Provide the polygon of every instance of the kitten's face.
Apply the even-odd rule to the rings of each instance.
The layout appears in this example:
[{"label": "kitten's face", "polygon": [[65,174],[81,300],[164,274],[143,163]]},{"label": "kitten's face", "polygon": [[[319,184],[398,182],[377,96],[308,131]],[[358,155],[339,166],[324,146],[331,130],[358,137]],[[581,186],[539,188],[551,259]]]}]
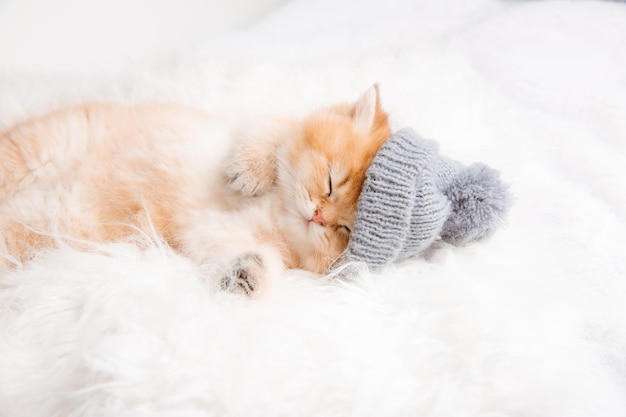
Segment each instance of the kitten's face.
[{"label": "kitten's face", "polygon": [[372,87],[353,104],[341,105],[319,111],[311,115],[302,123],[300,132],[279,150],[278,187],[282,195],[285,214],[283,220],[289,240],[300,258],[300,267],[323,273],[347,246],[355,215],[357,200],[365,178],[365,173],[376,153],[391,133],[386,115],[380,107],[376,88]]}]

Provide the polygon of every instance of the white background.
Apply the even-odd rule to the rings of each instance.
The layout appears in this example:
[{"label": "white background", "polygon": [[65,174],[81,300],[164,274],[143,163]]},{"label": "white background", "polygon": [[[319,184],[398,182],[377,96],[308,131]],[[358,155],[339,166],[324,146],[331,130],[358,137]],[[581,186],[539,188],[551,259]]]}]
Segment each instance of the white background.
[{"label": "white background", "polygon": [[0,69],[33,72],[45,71],[114,74],[129,68],[136,68],[151,64],[168,54],[189,48],[214,36],[236,30],[245,30],[286,0],[52,0],[0,0]]}]

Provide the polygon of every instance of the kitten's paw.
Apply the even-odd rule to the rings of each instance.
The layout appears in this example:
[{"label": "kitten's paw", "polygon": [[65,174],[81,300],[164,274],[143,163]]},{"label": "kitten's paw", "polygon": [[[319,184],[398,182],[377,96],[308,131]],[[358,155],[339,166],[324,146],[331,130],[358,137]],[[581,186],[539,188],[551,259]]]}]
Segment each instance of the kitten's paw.
[{"label": "kitten's paw", "polygon": [[260,291],[266,274],[266,269],[262,257],[258,254],[252,252],[248,252],[236,258],[227,269],[220,283],[220,288],[227,291],[244,293],[249,296],[257,295]]},{"label": "kitten's paw", "polygon": [[244,157],[243,152],[232,156],[226,163],[224,167],[224,173],[229,187],[245,196],[251,197],[260,195],[267,191],[274,181],[276,175],[275,170],[275,166],[268,161],[260,160],[255,160]]}]

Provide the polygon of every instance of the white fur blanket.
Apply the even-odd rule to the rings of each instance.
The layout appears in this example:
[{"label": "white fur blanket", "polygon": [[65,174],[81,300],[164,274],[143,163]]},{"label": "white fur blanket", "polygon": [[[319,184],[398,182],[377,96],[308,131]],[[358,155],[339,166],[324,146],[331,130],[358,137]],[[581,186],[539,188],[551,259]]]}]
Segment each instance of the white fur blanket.
[{"label": "white fur blanket", "polygon": [[175,100],[233,113],[262,111],[301,112],[322,104],[352,99],[374,82],[380,82],[382,99],[396,129],[408,125],[441,143],[442,152],[464,162],[483,161],[501,170],[515,197],[507,225],[490,240],[462,248],[442,247],[429,258],[406,262],[348,284],[295,271],[284,274],[268,296],[258,301],[209,291],[198,268],[158,244],[146,251],[124,244],[106,246],[100,254],[77,253],[62,247],[15,273],[0,277],[0,417],[72,416],[341,416],[624,417],[626,406],[626,4],[600,1],[388,0],[383,2],[295,0],[287,3],[250,30],[216,38],[144,72],[111,78],[82,73],[81,77],[8,73],[0,77],[0,127],[49,108],[84,100],[107,99],[126,101]]}]

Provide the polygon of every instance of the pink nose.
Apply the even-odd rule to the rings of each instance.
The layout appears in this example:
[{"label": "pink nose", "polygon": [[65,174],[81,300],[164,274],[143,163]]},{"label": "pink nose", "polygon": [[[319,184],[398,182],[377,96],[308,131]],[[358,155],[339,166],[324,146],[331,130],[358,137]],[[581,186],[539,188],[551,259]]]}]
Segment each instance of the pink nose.
[{"label": "pink nose", "polygon": [[325,225],[325,221],[322,214],[321,210],[318,207],[314,212],[313,217],[309,220],[321,226],[323,226]]}]

